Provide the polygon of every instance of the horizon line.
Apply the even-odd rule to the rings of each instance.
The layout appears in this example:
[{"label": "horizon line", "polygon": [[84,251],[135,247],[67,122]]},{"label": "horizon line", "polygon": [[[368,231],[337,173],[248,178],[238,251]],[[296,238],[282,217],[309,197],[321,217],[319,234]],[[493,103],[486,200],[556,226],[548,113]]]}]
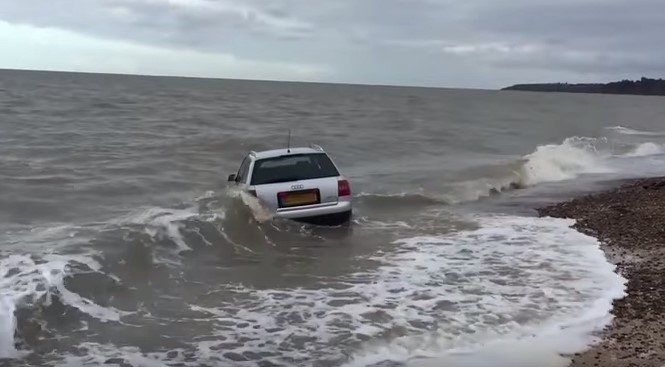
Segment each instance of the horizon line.
[{"label": "horizon line", "polygon": [[143,74],[135,73],[113,72],[80,71],[76,70],[46,69],[12,68],[6,68],[0,67],[0,72],[8,71],[13,72],[57,73],[72,74],[97,75],[157,78],[190,79],[203,80],[235,81],[252,82],[270,82],[281,83],[304,84],[338,85],[345,86],[375,87],[388,88],[438,89],[476,90],[481,91],[500,91],[501,88],[456,87],[434,86],[411,84],[395,84],[336,82],[328,81],[289,80],[281,79],[262,79],[242,78],[203,76],[193,76],[169,74]]}]

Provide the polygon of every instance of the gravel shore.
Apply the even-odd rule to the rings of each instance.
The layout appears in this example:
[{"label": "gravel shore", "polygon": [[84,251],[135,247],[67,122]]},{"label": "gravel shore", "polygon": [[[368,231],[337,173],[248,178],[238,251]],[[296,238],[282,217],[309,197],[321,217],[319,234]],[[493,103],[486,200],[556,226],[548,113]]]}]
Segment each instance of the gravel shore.
[{"label": "gravel shore", "polygon": [[575,356],[571,366],[625,367],[629,366],[650,367],[664,367],[665,361],[665,176],[621,183],[618,188],[581,197],[555,205],[538,209],[539,215],[577,219],[576,229],[600,239],[609,260],[616,264],[621,275],[628,279],[627,296],[614,302],[613,314],[615,318],[613,324],[604,331],[603,341],[585,353]]}]

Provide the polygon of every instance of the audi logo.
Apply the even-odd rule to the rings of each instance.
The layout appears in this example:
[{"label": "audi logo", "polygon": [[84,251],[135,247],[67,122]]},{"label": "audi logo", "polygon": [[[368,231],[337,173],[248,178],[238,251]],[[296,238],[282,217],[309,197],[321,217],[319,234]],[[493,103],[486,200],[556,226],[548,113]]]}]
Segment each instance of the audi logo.
[{"label": "audi logo", "polygon": [[304,187],[304,185],[303,184],[300,184],[296,185],[292,185],[291,188],[293,190],[303,189]]}]

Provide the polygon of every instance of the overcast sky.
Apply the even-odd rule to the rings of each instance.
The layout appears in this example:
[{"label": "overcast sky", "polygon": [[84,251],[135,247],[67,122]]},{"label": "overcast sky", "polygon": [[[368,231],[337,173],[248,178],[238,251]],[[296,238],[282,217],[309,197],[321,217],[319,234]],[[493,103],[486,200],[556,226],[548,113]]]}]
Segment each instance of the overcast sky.
[{"label": "overcast sky", "polygon": [[581,81],[608,81],[622,78],[665,77],[665,1],[661,0],[50,0],[0,0],[0,68],[12,68],[173,75],[382,84],[494,88],[522,82]]}]

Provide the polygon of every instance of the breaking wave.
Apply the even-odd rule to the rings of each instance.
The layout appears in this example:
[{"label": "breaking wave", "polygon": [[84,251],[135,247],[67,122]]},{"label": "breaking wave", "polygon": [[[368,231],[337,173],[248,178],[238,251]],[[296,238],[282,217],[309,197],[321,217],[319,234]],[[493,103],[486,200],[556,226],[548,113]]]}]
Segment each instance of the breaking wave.
[{"label": "breaking wave", "polygon": [[[498,366],[522,366],[513,358],[531,356],[543,367],[555,366],[562,360],[559,354],[581,351],[594,340],[591,334],[611,322],[612,301],[623,296],[625,281],[606,260],[597,240],[571,229],[572,220],[498,216],[477,218],[482,228],[441,235],[404,238],[394,242],[394,246],[371,255],[367,260],[376,262],[380,266],[333,279],[325,279],[315,287],[256,288],[240,284],[219,284],[213,289],[223,289],[233,295],[230,299],[201,299],[188,305],[195,318],[213,327],[213,335],[200,335],[185,348],[145,353],[136,348],[86,343],[79,345],[80,354],[60,356],[63,364],[94,365],[111,359],[133,365],[172,364],[185,366],[243,364],[304,366],[316,361],[322,365],[363,367],[368,366],[410,366],[441,365],[447,361],[460,362],[465,355],[473,355],[477,364],[453,364],[457,366],[479,366],[491,361]],[[512,353],[498,353],[509,348]]]},{"label": "breaking wave", "polygon": [[[417,192],[405,192],[393,194],[363,193],[356,195],[362,203],[379,207],[406,207],[419,205],[424,206],[442,204],[454,204],[473,201],[509,190],[521,189],[544,183],[571,180],[585,174],[605,174],[615,172],[608,160],[613,156],[605,139],[578,137],[569,137],[559,144],[540,145],[531,153],[520,157],[517,161],[509,162],[500,168],[499,172],[487,177],[480,177],[460,182],[447,183],[442,186],[429,191],[421,190]],[[646,145],[640,149],[639,153],[652,148]]]},{"label": "breaking wave", "polygon": [[524,156],[525,162],[520,170],[518,183],[522,186],[531,186],[545,182],[553,182],[573,179],[582,174],[610,173],[614,171],[607,164],[606,159],[610,156],[609,152],[604,152],[597,147],[605,141],[593,138],[572,137],[565,139],[562,144],[541,145],[532,153]]},{"label": "breaking wave", "polygon": [[[500,348],[523,349],[520,356],[529,356],[529,350],[538,350],[539,355],[555,362],[559,352],[573,352],[584,348],[591,340],[590,333],[608,323],[612,299],[623,296],[622,282],[599,249],[597,241],[568,228],[572,222],[549,218],[483,217],[478,220],[483,228],[442,235],[411,237],[396,241],[393,247],[363,259],[375,265],[313,288],[264,289],[222,283],[222,291],[238,296],[231,303],[189,303],[189,310],[220,331],[204,340],[191,342],[189,354],[157,353],[146,355],[137,349],[95,344],[81,345],[90,355],[67,357],[69,362],[96,363],[110,357],[140,363],[166,361],[188,365],[234,361],[263,360],[296,364],[315,358],[336,365],[346,361],[351,366],[367,366],[387,360],[419,367],[422,363],[460,361],[458,353],[473,352],[474,357],[492,359]],[[644,141],[617,155],[605,139],[570,137],[557,144],[540,145],[532,152],[504,164],[485,177],[481,175],[432,190],[395,193],[358,193],[354,199],[384,216],[357,219],[356,224],[370,231],[390,231],[402,238],[415,233],[440,233],[441,225],[423,232],[424,208],[475,200],[501,192],[572,179],[587,174],[614,173],[613,158],[663,154],[664,146]],[[182,254],[221,243],[239,253],[260,257],[263,243],[275,247],[261,225],[274,219],[255,197],[234,190],[218,194],[209,190],[191,205],[175,208],[145,207],[100,225],[99,231],[119,230],[143,235],[152,246],[169,255],[154,259],[179,268]],[[100,264],[89,255],[22,255],[10,255],[0,261],[0,284],[5,291],[0,296],[0,357],[17,357],[21,352],[16,343],[16,309],[50,302],[51,297],[102,322],[119,322],[128,312],[101,305],[68,289],[64,280],[81,272],[102,272]],[[30,234],[37,251],[54,238],[61,238],[63,246],[76,240],[81,227],[59,226]],[[519,366],[519,362],[504,356],[507,365]],[[358,350],[349,362],[348,350]],[[406,213],[406,218],[397,218],[394,213]],[[6,242],[19,246],[22,241]]]},{"label": "breaking wave", "polygon": [[168,241],[174,244],[178,253],[192,250],[185,239],[186,232],[197,228],[191,225],[196,221],[205,222],[212,222],[224,218],[225,212],[221,211],[206,213],[201,213],[194,208],[177,209],[171,208],[151,207],[136,211],[123,217],[110,222],[115,226],[136,226],[144,231],[149,237],[155,241]]},{"label": "breaking wave", "polygon": [[448,202],[443,198],[438,198],[432,195],[423,192],[419,193],[410,193],[406,192],[393,194],[373,193],[362,192],[356,195],[357,199],[364,204],[387,209],[394,208],[403,208],[406,206],[413,206],[420,207],[424,206],[445,204]]},{"label": "breaking wave", "polygon": [[665,146],[650,142],[640,144],[630,152],[623,155],[625,157],[642,157],[646,156],[657,155],[665,153]]},{"label": "breaking wave", "polygon": [[[388,343],[366,343],[363,351],[356,354],[346,367],[380,366],[388,360],[395,363],[384,365],[433,366],[444,365],[467,366],[484,366],[490,361],[497,366],[532,366],[524,363],[529,358],[542,366],[555,366],[562,361],[560,355],[582,351],[596,339],[591,335],[611,322],[612,301],[624,296],[625,279],[614,272],[614,266],[607,262],[597,240],[571,229],[573,221],[551,218],[491,217],[481,219],[482,229],[443,236],[417,237],[397,241],[401,246],[395,254],[385,254],[382,281],[361,293],[393,305],[386,312],[411,332],[393,339]],[[395,325],[378,323],[377,335]],[[374,295],[374,288],[386,291]],[[451,335],[448,330],[463,330]],[[504,353],[506,347],[511,353]]]},{"label": "breaking wave", "polygon": [[130,314],[111,307],[103,307],[86,298],[71,291],[65,286],[65,279],[74,275],[87,272],[100,272],[101,265],[87,255],[48,255],[38,258],[28,255],[9,255],[0,260],[0,287],[3,291],[0,295],[0,358],[15,358],[20,356],[24,353],[16,348],[15,332],[17,328],[17,321],[15,313],[19,308],[41,305],[49,306],[53,297],[57,297],[61,303],[74,308],[87,315],[103,322],[119,321],[121,317]]},{"label": "breaking wave", "polygon": [[274,218],[273,213],[268,209],[255,197],[251,195],[246,192],[238,190],[228,190],[227,192],[231,197],[235,198],[239,198],[242,202],[250,211],[254,219],[259,223],[264,223],[269,221]]},{"label": "breaking wave", "polygon": [[606,128],[617,133],[626,135],[647,136],[665,136],[665,131],[648,131],[632,129],[620,126],[616,126],[612,127]]}]

